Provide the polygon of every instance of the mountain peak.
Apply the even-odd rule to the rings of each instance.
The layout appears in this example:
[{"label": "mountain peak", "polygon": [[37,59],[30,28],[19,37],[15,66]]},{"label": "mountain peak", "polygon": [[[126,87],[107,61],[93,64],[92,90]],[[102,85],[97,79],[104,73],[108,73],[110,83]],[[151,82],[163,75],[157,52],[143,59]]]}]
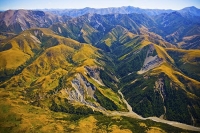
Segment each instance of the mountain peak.
[{"label": "mountain peak", "polygon": [[183,10],[178,11],[182,14],[191,14],[193,16],[200,16],[200,9],[199,9],[194,6],[190,6],[192,7],[188,7],[181,9]]},{"label": "mountain peak", "polygon": [[199,9],[194,6],[190,6],[192,7],[186,7],[182,9],[194,9],[198,10]]}]

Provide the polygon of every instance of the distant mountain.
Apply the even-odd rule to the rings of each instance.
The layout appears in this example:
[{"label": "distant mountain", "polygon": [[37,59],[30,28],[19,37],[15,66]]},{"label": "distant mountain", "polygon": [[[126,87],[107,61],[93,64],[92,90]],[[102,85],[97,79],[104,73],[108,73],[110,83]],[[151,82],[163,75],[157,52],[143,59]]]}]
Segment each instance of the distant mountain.
[{"label": "distant mountain", "polygon": [[[79,41],[84,42],[90,43],[94,45],[98,44],[103,41],[101,39],[112,29],[119,25],[126,29],[128,31],[134,34],[139,35],[148,35],[148,37],[151,41],[155,42],[155,40],[160,39],[159,43],[166,47],[170,43],[176,46],[189,49],[192,48],[200,48],[197,37],[191,37],[200,35],[200,24],[192,20],[185,17],[178,12],[172,12],[170,13],[166,13],[151,17],[145,14],[139,14],[135,13],[129,14],[109,14],[105,15],[93,14],[88,14],[75,18],[69,20],[64,23],[59,23],[53,24],[50,28],[58,34],[63,36],[72,38]],[[191,44],[187,44],[183,43],[190,38]]]},{"label": "distant mountain", "polygon": [[180,13],[185,17],[192,20],[194,22],[195,22],[199,23],[200,21],[200,9],[197,8],[193,6],[191,7],[187,7],[181,10],[179,10],[179,14]]},{"label": "distant mountain", "polygon": [[199,9],[194,6],[190,7],[187,7],[180,10],[178,11],[182,14],[185,15],[189,14],[195,16],[200,16],[200,9]]},{"label": "distant mountain", "polygon": [[182,14],[183,15],[187,15],[189,14],[193,16],[200,16],[200,9],[197,8],[193,6],[194,7],[187,7],[183,9],[179,10],[175,10],[167,9],[169,10],[159,9],[144,9],[136,7],[130,6],[123,6],[125,7],[109,8],[101,8],[99,9],[87,7],[82,9],[46,9],[42,11],[45,11],[50,12],[57,15],[67,15],[72,17],[76,17],[81,16],[88,13],[94,14],[94,13],[102,15],[109,14],[124,14],[139,13],[146,14],[152,16],[158,15],[164,13],[170,13],[176,11]]},{"label": "distant mountain", "polygon": [[[161,14],[154,17],[154,19],[159,26],[158,26],[162,33],[157,33],[159,34],[167,41],[174,44],[178,44],[179,42],[183,41],[183,38],[189,36],[199,36],[200,34],[200,29],[199,31],[200,26],[200,22],[196,22],[197,15],[194,19],[186,17],[180,13],[178,12],[171,12],[173,13],[165,14]],[[199,46],[198,47],[199,49]]]},{"label": "distant mountain", "polygon": [[70,17],[65,17],[61,18],[61,17],[50,13],[41,11],[23,10],[7,10],[9,11],[1,12],[0,15],[0,27],[1,31],[0,32],[11,32],[18,33],[22,31],[30,28],[39,27],[44,27],[42,28],[48,27],[54,23],[58,22],[62,22],[68,18]]},{"label": "distant mountain", "polygon": [[101,9],[91,8],[87,7],[82,9],[57,9],[59,10],[55,9],[45,9],[44,11],[50,12],[58,15],[67,15],[73,17],[81,16],[88,13],[94,14],[94,13],[103,15],[108,14],[122,14],[139,13],[143,13],[149,15],[157,15],[163,13],[169,13],[173,11],[174,10],[170,10],[154,9],[142,9],[137,7],[127,6],[128,7],[124,6],[125,7],[111,8],[113,7],[109,8],[99,8]]},{"label": "distant mountain", "polygon": [[[193,16],[198,14],[199,9],[193,7],[190,7],[179,10],[183,12],[175,11],[168,13],[164,13],[157,15],[153,16],[145,14],[132,13],[128,14],[106,14],[104,15],[89,13],[83,15],[75,18],[72,18],[66,15],[61,16],[52,14],[52,13],[40,11],[22,10],[10,10],[0,13],[0,25],[2,37],[1,35],[0,39],[5,37],[3,36],[13,36],[13,32],[15,34],[30,28],[40,27],[44,28],[49,27],[58,34],[67,37],[69,37],[82,42],[92,43],[93,45],[102,42],[101,38],[117,25],[119,25],[125,28],[132,33],[139,35],[148,34],[152,41],[156,38],[160,38],[166,44],[167,42],[179,47],[188,49],[193,48],[199,48],[198,37],[199,39],[200,32],[199,27],[200,29],[200,16]],[[123,11],[127,10],[130,11],[134,7],[122,7],[125,9]],[[111,13],[117,9],[122,9],[120,8],[112,8]],[[85,11],[89,11],[90,8],[85,8]],[[142,9],[137,8],[141,11]]]}]

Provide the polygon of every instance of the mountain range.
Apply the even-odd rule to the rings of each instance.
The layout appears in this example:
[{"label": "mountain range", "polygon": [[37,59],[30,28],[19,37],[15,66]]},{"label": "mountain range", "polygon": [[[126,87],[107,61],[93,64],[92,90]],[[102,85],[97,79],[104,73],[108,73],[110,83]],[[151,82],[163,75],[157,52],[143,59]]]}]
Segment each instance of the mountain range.
[{"label": "mountain range", "polygon": [[[0,13],[0,93],[1,97],[0,108],[0,132],[44,132],[48,131],[53,132],[152,132],[185,132],[200,131],[200,27],[200,9],[193,7],[188,7],[178,11],[168,10],[143,9],[132,7],[122,7],[118,8],[95,9],[91,8],[58,10],[45,10],[41,11],[31,10],[9,10]],[[172,121],[176,121],[175,125]]]},{"label": "mountain range", "polygon": [[167,9],[169,10],[159,9],[144,9],[136,7],[130,6],[123,6],[125,7],[121,7],[105,8],[101,8],[99,9],[87,7],[82,9],[44,9],[43,11],[51,12],[51,13],[59,15],[67,15],[72,17],[76,17],[81,16],[88,13],[94,14],[94,13],[102,15],[111,14],[129,14],[133,13],[146,14],[150,16],[153,16],[158,15],[164,13],[170,13],[176,11],[182,14],[183,15],[188,15],[190,14],[194,16],[200,16],[200,9],[196,8],[195,6],[189,7],[184,8],[180,10],[175,10]]}]

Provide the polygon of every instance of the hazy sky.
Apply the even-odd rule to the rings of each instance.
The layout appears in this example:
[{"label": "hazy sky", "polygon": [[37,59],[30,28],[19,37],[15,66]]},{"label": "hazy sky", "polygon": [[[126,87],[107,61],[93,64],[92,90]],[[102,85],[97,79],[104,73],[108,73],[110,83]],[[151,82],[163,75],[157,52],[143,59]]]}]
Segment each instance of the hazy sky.
[{"label": "hazy sky", "polygon": [[68,8],[72,9],[73,8],[82,8],[86,7],[99,8],[112,7],[131,6],[143,8],[156,9],[174,9],[176,10],[181,9],[185,7],[191,6],[195,6],[198,8],[200,8],[200,0],[0,0],[0,10],[17,9],[41,9],[48,8],[48,9],[52,8],[56,9],[55,8],[65,9]]}]

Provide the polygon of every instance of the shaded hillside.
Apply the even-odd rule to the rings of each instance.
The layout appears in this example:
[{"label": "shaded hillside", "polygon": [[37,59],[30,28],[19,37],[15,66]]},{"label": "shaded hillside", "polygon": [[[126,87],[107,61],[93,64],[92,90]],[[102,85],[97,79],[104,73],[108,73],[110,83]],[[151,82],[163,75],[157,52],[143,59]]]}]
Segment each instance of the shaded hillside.
[{"label": "shaded hillside", "polygon": [[[194,36],[199,35],[200,33],[199,29],[200,23],[195,22],[194,19],[189,19],[186,17],[185,17],[178,12],[173,12],[169,14],[162,14],[158,16],[155,17],[155,21],[159,24],[160,28],[163,32],[161,35],[165,40],[169,42],[174,44],[178,44],[178,42],[180,42],[187,39],[185,38],[188,37],[188,38]],[[189,49],[193,47],[189,46],[187,48]],[[183,48],[186,48],[186,46],[183,46]]]},{"label": "shaded hillside", "polygon": [[[60,35],[72,38],[81,42],[86,42],[95,45],[103,42],[102,38],[105,39],[115,27],[120,26],[126,29],[127,32],[138,35],[143,35],[153,42],[161,45],[165,47],[171,47],[173,43],[173,46],[188,49],[194,49],[199,47],[198,40],[199,33],[199,29],[200,25],[196,22],[183,16],[177,12],[173,12],[168,14],[163,14],[153,17],[153,18],[143,14],[111,14],[107,15],[89,14],[84,15],[70,20],[65,23],[58,23],[51,26],[51,29]],[[121,32],[120,30],[115,32]],[[109,39],[113,39],[112,37]]]},{"label": "shaded hillside", "polygon": [[[151,116],[155,116],[171,120],[178,121],[190,124],[194,124],[199,125],[199,93],[199,89],[200,83],[198,77],[198,71],[196,68],[196,74],[188,73],[190,69],[195,69],[196,66],[200,67],[198,63],[191,65],[188,62],[188,70],[183,70],[186,69],[177,62],[177,54],[171,53],[169,56],[164,49],[154,44],[146,46],[138,51],[134,50],[128,54],[119,58],[119,67],[117,70],[122,77],[120,81],[120,85],[123,93],[135,112],[142,115],[146,117]],[[179,56],[180,60],[184,61],[184,57]],[[178,66],[175,66],[174,62],[178,63]],[[174,53],[177,51],[174,49]],[[198,57],[200,55],[197,53]],[[195,80],[191,78],[192,76]],[[184,101],[180,99],[185,99]],[[189,57],[189,55],[186,56]]]},{"label": "shaded hillside", "polygon": [[[152,29],[159,31],[161,31],[155,27],[157,27],[157,25],[152,18],[146,15],[140,14],[132,14],[126,15],[116,14],[106,15],[90,14],[86,14],[86,15],[76,18],[70,20],[65,23],[58,23],[51,26],[51,29],[57,33],[58,34],[63,36],[72,38],[81,42],[85,42],[90,43],[94,45],[98,45],[106,41],[108,37],[112,43],[114,40],[117,44],[116,36],[114,39],[113,37],[109,38],[113,31],[114,30],[115,34],[119,34],[118,37],[123,35],[125,40],[122,41],[130,41],[130,39],[134,36],[130,34],[140,35],[144,35],[150,39],[150,40],[166,47],[174,47],[169,43],[167,42],[159,35],[150,31]],[[121,33],[121,29],[123,28],[123,33]],[[132,36],[130,37],[125,37],[127,36]]]}]

